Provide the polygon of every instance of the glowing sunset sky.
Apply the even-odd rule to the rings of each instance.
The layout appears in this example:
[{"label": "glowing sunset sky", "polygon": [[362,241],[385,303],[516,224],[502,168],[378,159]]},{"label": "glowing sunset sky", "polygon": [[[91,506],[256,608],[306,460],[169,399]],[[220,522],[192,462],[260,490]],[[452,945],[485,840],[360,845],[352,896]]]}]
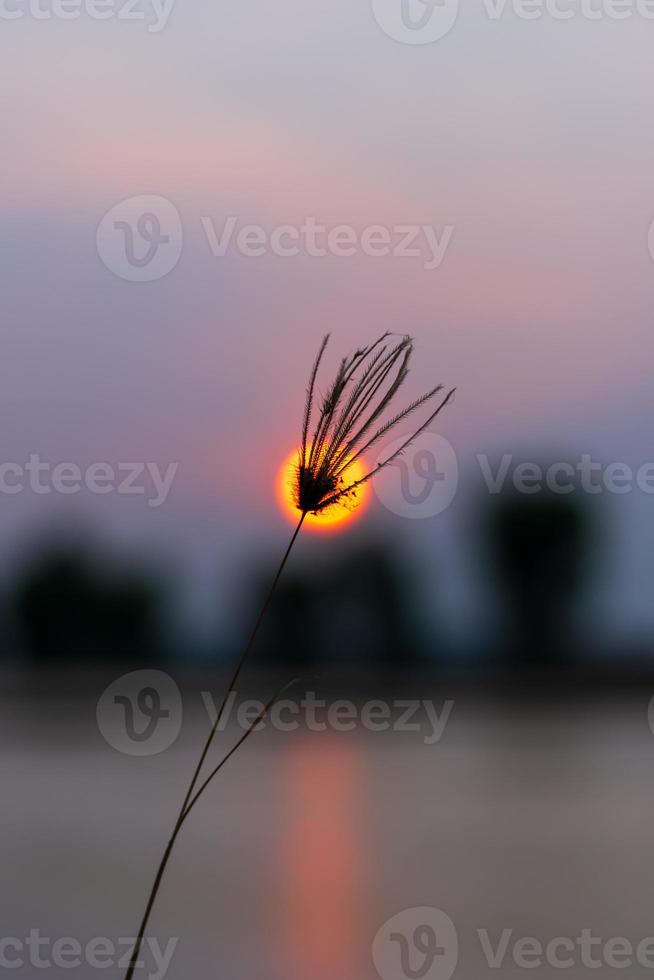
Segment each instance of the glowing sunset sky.
[{"label": "glowing sunset sky", "polygon": [[[592,453],[602,461],[651,459],[654,265],[646,243],[654,209],[652,101],[654,22],[488,20],[480,7],[467,6],[450,35],[431,45],[405,46],[383,34],[366,1],[250,3],[178,1],[164,30],[153,34],[139,21],[36,21],[32,16],[3,23],[0,34],[3,134],[1,217],[3,288],[3,459],[22,461],[35,451],[54,461],[179,460],[179,475],[167,506],[151,511],[137,498],[2,497],[4,542],[18,540],[33,518],[83,513],[133,543],[154,542],[187,559],[200,577],[215,557],[217,535],[225,564],[255,541],[281,539],[287,532],[273,493],[276,468],[297,438],[306,375],[323,332],[333,331],[332,360],[387,328],[416,335],[418,355],[409,385],[416,394],[438,381],[458,386],[457,401],[438,426],[457,449],[462,475],[475,473],[476,453]],[[441,266],[427,271],[418,258],[275,256],[211,255],[202,218],[220,228],[230,214],[242,225],[301,225],[309,215],[327,226],[452,225],[453,236]],[[185,240],[178,265],[163,279],[143,283],[123,281],[102,265],[95,247],[96,229],[104,213],[123,198],[162,194],[181,214]],[[635,629],[651,617],[648,584],[653,540],[652,497],[636,494],[610,500],[616,563],[606,615]],[[464,524],[472,483],[433,530],[437,538],[456,533]],[[424,557],[425,531],[407,520],[401,534]],[[377,506],[377,520],[398,522]]]}]

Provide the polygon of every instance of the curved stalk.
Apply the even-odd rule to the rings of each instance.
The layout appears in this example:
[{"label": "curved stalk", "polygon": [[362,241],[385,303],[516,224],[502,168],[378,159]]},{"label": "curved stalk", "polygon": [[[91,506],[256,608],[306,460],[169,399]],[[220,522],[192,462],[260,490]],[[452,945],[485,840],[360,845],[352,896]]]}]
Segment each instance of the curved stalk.
[{"label": "curved stalk", "polygon": [[[223,716],[230,696],[235,689],[238,679],[254,645],[260,627],[306,516],[307,512],[303,511],[269,589],[256,620],[251,633],[235,669],[215,720],[200,756],[174,826],[172,834],[162,856],[149,896],[124,980],[132,980],[153,907],[167,866],[179,833],[190,808],[198,797],[192,799],[202,768]],[[211,775],[211,779],[251,732],[261,718],[258,718],[254,725],[250,728],[225,757]],[[197,795],[206,788],[207,780],[202,786]]]}]

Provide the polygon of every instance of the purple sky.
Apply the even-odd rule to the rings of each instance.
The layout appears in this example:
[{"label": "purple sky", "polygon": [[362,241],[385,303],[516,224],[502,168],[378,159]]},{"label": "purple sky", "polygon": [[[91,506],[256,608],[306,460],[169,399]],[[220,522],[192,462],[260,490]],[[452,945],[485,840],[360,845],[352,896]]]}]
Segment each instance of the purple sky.
[{"label": "purple sky", "polygon": [[[306,373],[323,332],[332,330],[333,357],[387,329],[415,334],[418,351],[409,395],[438,381],[459,386],[456,402],[439,427],[459,454],[462,489],[447,513],[426,522],[402,520],[377,505],[369,521],[384,523],[429,568],[441,543],[454,556],[447,597],[454,621],[473,599],[464,543],[471,499],[480,484],[476,453],[574,459],[587,452],[604,463],[625,460],[635,468],[651,458],[654,263],[647,247],[653,213],[651,100],[653,23],[635,14],[629,19],[522,20],[512,11],[493,21],[480,4],[466,6],[448,35],[430,44],[403,44],[383,32],[368,1],[178,2],[161,30],[149,31],[154,11],[142,0],[143,21],[111,18],[44,19],[8,0],[23,16],[2,23],[0,50],[3,145],[0,235],[3,280],[2,373],[3,460],[22,463],[34,452],[54,462],[176,461],[180,467],[166,504],[152,509],[138,496],[3,494],[1,533],[12,558],[30,534],[67,514],[81,515],[136,549],[158,548],[178,561],[193,593],[263,543],[274,547],[287,533],[272,492],[275,467],[296,441]],[[451,236],[439,267],[425,269],[426,245],[419,257],[343,256],[246,257],[232,243],[224,256],[213,256],[205,231],[209,222],[218,236],[229,215],[241,226],[348,225],[359,238],[368,227],[429,226],[438,239],[449,226]],[[183,229],[180,258],[168,274],[148,282],[128,281],[105,266],[98,252],[95,233],[105,213],[126,198],[160,195],[178,209]],[[606,500],[615,571],[598,600],[608,623],[632,630],[651,624],[652,498],[636,490]]]}]

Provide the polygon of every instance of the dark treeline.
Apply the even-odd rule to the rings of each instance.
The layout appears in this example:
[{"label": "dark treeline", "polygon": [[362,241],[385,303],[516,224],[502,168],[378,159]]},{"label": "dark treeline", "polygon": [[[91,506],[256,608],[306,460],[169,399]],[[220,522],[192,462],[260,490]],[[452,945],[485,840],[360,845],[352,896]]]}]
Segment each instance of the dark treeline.
[{"label": "dark treeline", "polygon": [[[477,648],[465,658],[490,672],[555,671],[578,668],[592,650],[592,626],[582,614],[584,595],[597,573],[601,548],[594,517],[576,497],[543,492],[533,495],[505,494],[488,498],[478,510],[477,535],[484,583],[493,624],[481,630]],[[455,666],[461,659],[438,626],[439,583],[430,586],[434,609],[421,609],[425,592],[422,582],[418,602],[413,580],[416,570],[402,564],[395,549],[380,539],[355,546],[341,546],[330,559],[309,565],[291,564],[280,584],[257,644],[257,661],[260,665],[390,672]],[[146,568],[109,561],[81,540],[38,550],[17,573],[2,597],[4,652],[40,664],[120,661],[141,665],[179,658],[180,635],[173,641],[165,624],[174,605],[173,588]],[[244,633],[269,582],[270,568],[266,562],[245,583],[240,631]],[[216,666],[238,651],[228,649],[224,637],[216,636],[197,660]],[[193,641],[181,638],[185,663],[192,659]],[[624,651],[616,651],[615,663],[629,664]]]}]

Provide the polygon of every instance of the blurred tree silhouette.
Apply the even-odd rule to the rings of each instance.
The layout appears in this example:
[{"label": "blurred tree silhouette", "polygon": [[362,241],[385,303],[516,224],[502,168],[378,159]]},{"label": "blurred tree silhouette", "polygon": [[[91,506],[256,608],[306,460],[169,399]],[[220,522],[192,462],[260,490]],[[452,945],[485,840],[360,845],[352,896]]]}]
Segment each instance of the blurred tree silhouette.
[{"label": "blurred tree silhouette", "polygon": [[541,489],[537,494],[520,494],[514,491],[504,495],[491,506],[487,528],[491,554],[491,563],[495,568],[508,628],[501,646],[501,654],[516,663],[548,666],[569,658],[574,646],[578,607],[589,555],[590,527],[587,513],[576,495],[562,495]]},{"label": "blurred tree silhouette", "polygon": [[83,548],[70,545],[53,547],[38,554],[18,576],[14,587],[8,598],[8,616],[14,627],[19,643],[31,658],[43,661],[67,661],[84,660],[88,662],[121,659],[140,661],[149,659],[162,652],[157,622],[161,596],[158,583],[143,571],[128,570],[95,559]]},{"label": "blurred tree silhouette", "polygon": [[[319,567],[288,573],[279,585],[262,630],[259,649],[261,662],[316,667],[327,664],[343,667],[377,669],[408,668],[423,658],[422,635],[415,617],[415,607],[408,594],[407,579],[389,547],[381,542],[364,544],[339,556],[333,563],[322,563]],[[267,575],[256,576],[262,582],[267,581]],[[256,591],[260,595],[264,590],[259,586]]]}]

